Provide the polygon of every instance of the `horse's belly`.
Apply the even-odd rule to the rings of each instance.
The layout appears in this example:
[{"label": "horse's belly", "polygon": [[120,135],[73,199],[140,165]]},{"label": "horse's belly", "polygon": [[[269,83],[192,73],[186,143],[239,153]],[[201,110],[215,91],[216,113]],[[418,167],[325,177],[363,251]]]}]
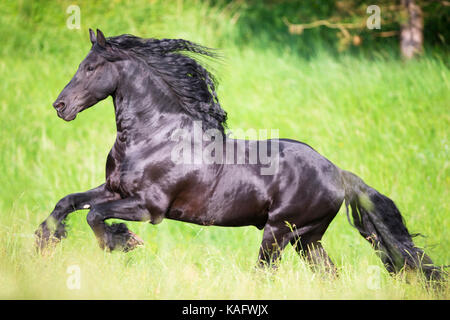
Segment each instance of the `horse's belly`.
[{"label": "horse's belly", "polygon": [[252,225],[262,229],[266,223],[268,215],[263,210],[257,211],[254,210],[250,211],[243,210],[233,211],[224,209],[217,211],[192,211],[181,208],[173,208],[167,213],[166,218],[200,225],[211,226],[218,226],[231,227],[248,226]]},{"label": "horse's belly", "polygon": [[175,201],[166,216],[167,218],[182,221],[194,223],[202,225],[229,226],[244,226],[253,225],[259,228],[263,228],[267,220],[268,214],[268,210],[270,202],[266,199],[262,198],[253,192],[237,194],[233,192],[226,193],[220,192],[215,194],[211,197],[206,197],[205,195],[195,191],[195,189],[191,189],[188,194],[184,194]]},{"label": "horse's belly", "polygon": [[256,228],[262,229],[267,221],[268,215],[263,209],[256,211],[253,209],[248,211],[244,210],[232,211],[220,213],[212,213],[211,225],[222,226],[248,226],[252,225],[258,227]]}]

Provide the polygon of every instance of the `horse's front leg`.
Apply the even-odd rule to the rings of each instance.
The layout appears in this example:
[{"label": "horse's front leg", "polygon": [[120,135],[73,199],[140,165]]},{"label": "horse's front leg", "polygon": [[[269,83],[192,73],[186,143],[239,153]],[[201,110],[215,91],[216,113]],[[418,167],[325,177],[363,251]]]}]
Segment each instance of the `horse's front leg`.
[{"label": "horse's front leg", "polygon": [[43,250],[50,244],[56,243],[66,236],[66,231],[64,221],[69,214],[77,210],[90,208],[93,205],[115,199],[120,198],[118,195],[106,189],[104,183],[98,187],[81,193],[70,194],[59,200],[49,217],[41,223],[35,233],[36,237],[36,245],[38,250]]},{"label": "horse's front leg", "polygon": [[90,211],[87,216],[87,220],[95,234],[101,248],[110,251],[116,249],[124,251],[128,251],[133,249],[137,246],[143,244],[143,241],[126,227],[124,223],[108,225],[104,221],[108,219],[118,219],[130,221],[150,221],[151,217],[150,213],[146,207],[143,200],[138,197],[132,197],[121,199],[95,205],[92,206]]}]

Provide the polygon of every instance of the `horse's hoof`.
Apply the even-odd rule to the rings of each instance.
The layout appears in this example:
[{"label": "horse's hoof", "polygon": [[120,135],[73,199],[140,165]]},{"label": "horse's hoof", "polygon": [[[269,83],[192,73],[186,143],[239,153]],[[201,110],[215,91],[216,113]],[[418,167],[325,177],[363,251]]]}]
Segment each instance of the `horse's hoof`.
[{"label": "horse's hoof", "polygon": [[136,248],[137,247],[142,246],[144,245],[144,241],[137,235],[131,231],[129,230],[128,229],[129,237],[126,243],[123,248],[123,251],[126,252],[130,251]]},{"label": "horse's hoof", "polygon": [[127,226],[123,223],[118,224],[113,224],[107,227],[107,231],[109,234],[109,238],[107,247],[108,247],[110,251],[115,250],[120,250],[126,252],[130,251],[134,249],[139,246],[143,246],[144,242],[141,238],[127,228]]},{"label": "horse's hoof", "polygon": [[50,231],[46,224],[41,224],[39,228],[35,231],[35,247],[37,252],[43,255],[51,251],[60,240],[60,239],[54,236]]}]

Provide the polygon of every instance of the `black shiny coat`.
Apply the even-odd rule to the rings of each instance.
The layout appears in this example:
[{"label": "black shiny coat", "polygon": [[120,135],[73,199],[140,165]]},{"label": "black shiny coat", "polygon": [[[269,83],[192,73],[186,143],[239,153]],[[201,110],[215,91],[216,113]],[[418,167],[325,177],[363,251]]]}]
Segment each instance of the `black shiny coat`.
[{"label": "black shiny coat", "polygon": [[[332,270],[333,266],[320,243],[322,236],[344,201],[352,206],[355,225],[362,234],[384,253],[381,257],[390,271],[398,271],[405,263],[413,267],[422,264],[415,256],[424,252],[417,251],[394,203],[366,185],[354,175],[340,169],[307,145],[297,141],[284,139],[276,140],[277,150],[269,149],[271,154],[278,154],[277,171],[264,176],[260,171],[265,165],[260,162],[236,164],[181,164],[173,162],[172,153],[178,142],[170,138],[177,129],[194,132],[194,121],[201,121],[204,129],[216,129],[223,140],[223,153],[237,148],[237,142],[224,134],[226,114],[221,108],[216,95],[213,76],[193,59],[177,52],[182,51],[213,55],[205,48],[184,40],[147,40],[127,35],[106,39],[99,30],[96,37],[91,30],[92,48],[73,78],[60,94],[54,104],[59,116],[68,121],[73,120],[78,113],[109,96],[113,97],[118,135],[106,161],[106,183],[86,192],[69,195],[60,200],[49,218],[56,221],[56,230],[49,230],[48,218],[37,231],[39,248],[45,247],[51,239],[59,239],[65,236],[64,220],[69,213],[79,209],[91,209],[86,217],[102,248],[128,250],[141,243],[140,239],[123,225],[106,225],[105,220],[113,218],[131,221],[147,221],[156,224],[166,218],[204,225],[229,226],[254,226],[264,230],[259,259],[261,264],[272,264],[289,242],[314,265],[323,265]],[[245,141],[246,161],[252,149],[259,148],[257,141]],[[211,141],[192,142],[192,148],[206,149]]]}]

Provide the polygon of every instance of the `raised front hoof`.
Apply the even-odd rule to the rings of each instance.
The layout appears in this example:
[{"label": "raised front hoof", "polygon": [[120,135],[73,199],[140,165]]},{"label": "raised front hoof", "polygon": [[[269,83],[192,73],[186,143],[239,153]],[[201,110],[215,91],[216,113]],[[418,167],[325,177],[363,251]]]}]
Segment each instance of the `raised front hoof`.
[{"label": "raised front hoof", "polygon": [[138,236],[127,228],[127,227],[123,222],[118,224],[113,224],[107,227],[108,239],[108,243],[107,247],[109,251],[116,250],[127,252],[144,245],[144,241]]},{"label": "raised front hoof", "polygon": [[66,233],[65,229],[63,225],[58,226],[55,231],[51,231],[46,222],[43,222],[38,228],[35,232],[35,247],[37,252],[43,255],[48,253],[53,251],[51,250],[60,242],[62,238],[66,237]]}]

